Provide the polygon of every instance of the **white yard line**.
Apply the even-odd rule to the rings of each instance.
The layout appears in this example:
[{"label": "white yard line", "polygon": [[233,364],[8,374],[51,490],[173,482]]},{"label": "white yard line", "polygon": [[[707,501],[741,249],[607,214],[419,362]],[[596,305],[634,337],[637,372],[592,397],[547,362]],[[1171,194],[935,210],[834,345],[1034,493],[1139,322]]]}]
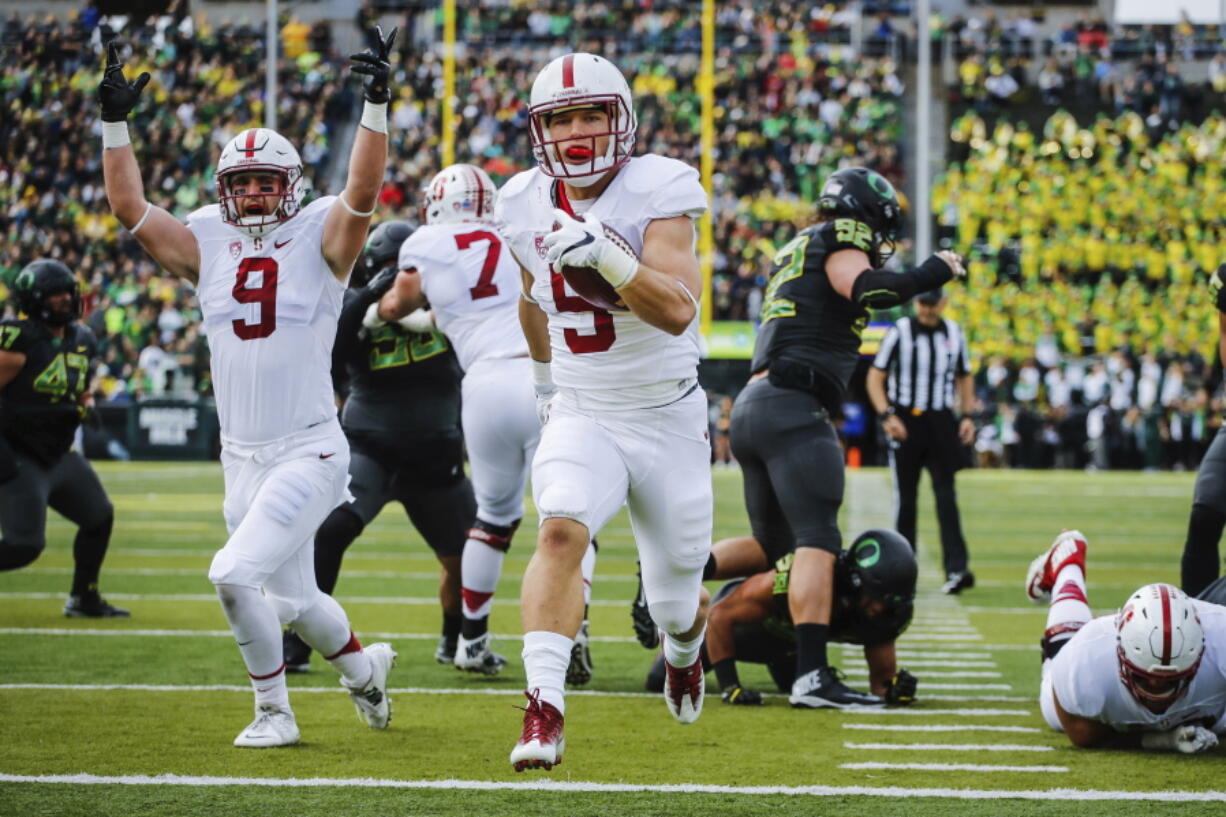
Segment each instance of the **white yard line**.
[{"label": "white yard line", "polygon": [[1007,790],[926,787],[922,788],[852,786],[737,786],[702,784],[675,784],[653,785],[575,781],[556,781],[545,778],[524,781],[426,780],[398,780],[363,778],[282,778],[145,775],[105,776],[86,774],[46,775],[17,775],[0,773],[0,783],[28,783],[70,785],[178,786],[191,787],[256,786],[275,788],[378,788],[432,790],[579,792],[617,793],[621,792],[702,793],[733,795],[782,795],[826,797],[870,796],[896,798],[922,797],[964,800],[991,800],[1008,799],[1070,801],[1226,802],[1226,792],[1079,790],[1075,789]]},{"label": "white yard line", "polygon": [[877,731],[936,732],[954,732],[975,731],[1021,733],[1042,733],[1041,729],[1033,727],[1009,726],[1001,726],[981,724],[929,724],[923,725],[901,724],[844,723],[841,727],[845,729]]},{"label": "white yard line", "polygon": [[[142,637],[219,637],[234,638],[230,630],[198,630],[182,629],[160,630],[83,628],[0,628],[0,635],[65,636],[119,636]],[[375,639],[437,641],[439,637],[439,633],[409,633],[357,631],[357,635],[366,640]],[[635,637],[601,636],[590,636],[589,641],[601,643],[639,643]],[[494,640],[517,641],[522,640],[522,634],[495,633],[491,635]]]},{"label": "white yard line", "polygon": [[[927,671],[923,673],[924,678],[1002,678],[1004,673],[993,671]],[[869,672],[867,667],[856,667],[852,666],[843,671],[849,676],[868,676]]]},{"label": "white yard line", "polygon": [[860,750],[887,751],[948,751],[1029,752],[1049,752],[1054,750],[1052,746],[1023,744],[959,744],[937,743],[856,743],[844,742],[844,748]]},{"label": "white yard line", "polygon": [[1065,773],[1070,770],[1064,766],[1044,765],[1027,766],[1017,765],[956,764],[944,763],[909,763],[864,762],[839,764],[839,768],[854,770],[902,770],[996,772],[1044,773]]}]

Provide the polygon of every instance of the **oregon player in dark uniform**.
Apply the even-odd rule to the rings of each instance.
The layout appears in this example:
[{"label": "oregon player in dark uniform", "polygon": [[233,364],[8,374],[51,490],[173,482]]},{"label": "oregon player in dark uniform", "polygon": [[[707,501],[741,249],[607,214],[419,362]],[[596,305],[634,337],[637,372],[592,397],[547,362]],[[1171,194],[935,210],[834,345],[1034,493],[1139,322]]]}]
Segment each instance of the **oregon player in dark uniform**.
[{"label": "oregon player in dark uniform", "polygon": [[[894,531],[870,529],[859,536],[836,560],[833,608],[830,625],[830,641],[863,645],[870,673],[870,689],[891,704],[906,705],[914,700],[918,679],[897,665],[894,643],[911,622],[917,574],[916,559],[906,540]],[[766,664],[779,691],[788,693],[795,679],[796,649],[788,602],[792,553],[779,558],[774,569],[731,581],[721,586],[710,607],[704,657],[708,670],[714,670],[726,704],[761,704],[761,693],[741,686],[736,667],[737,661]],[[750,537],[722,541],[715,548],[726,563],[761,554],[759,544]],[[663,683],[663,663],[658,659],[648,678],[647,687]]]},{"label": "oregon player in dark uniform", "polygon": [[793,706],[812,708],[881,703],[879,698],[850,690],[839,679],[825,658],[833,596],[834,564],[842,545],[836,517],[843,495],[843,456],[832,420],[841,415],[842,396],[858,359],[861,332],[870,310],[902,304],[916,293],[940,286],[956,274],[965,274],[957,255],[946,251],[926,260],[917,270],[902,274],[879,269],[901,231],[900,205],[891,184],[878,174],[863,168],[847,168],[826,179],[818,204],[820,222],[802,231],[776,254],[761,312],[761,325],[752,362],[753,375],[736,400],[731,419],[731,443],[743,470],[745,499],[754,535],[773,560],[795,549],[788,606],[796,626],[797,672],[790,700]]},{"label": "oregon player in dark uniform", "polygon": [[108,548],[113,522],[113,508],[91,465],[79,454],[69,450],[87,401],[91,362],[97,348],[91,331],[75,321],[80,317],[81,301],[76,279],[68,268],[57,260],[39,259],[23,268],[14,281],[15,300],[27,319],[0,321],[0,570],[14,570],[32,563],[45,548],[46,511],[49,506],[78,526],[73,548],[75,567],[71,591],[63,610],[69,617],[127,617],[130,612],[107,603],[98,593],[99,572]]},{"label": "oregon player in dark uniform", "polygon": [[[366,286],[352,286],[345,294],[334,351],[333,374],[338,393],[347,395],[340,420],[351,447],[350,490],[355,500],[335,509],[322,524],[315,539],[315,563],[318,586],[330,595],[335,587],[345,551],[390,500],[398,501],[441,563],[440,598],[443,609],[443,634],[436,653],[437,661],[450,664],[461,625],[460,558],[476,508],[472,487],[463,469],[463,445],[460,427],[460,366],[446,338],[438,332],[414,333],[395,323],[364,326],[364,316],[396,279],[399,247],[413,230],[404,221],[388,221],[372,230],[362,261],[373,277]],[[311,650],[294,634],[286,633],[286,664],[289,671],[305,671]]]}]

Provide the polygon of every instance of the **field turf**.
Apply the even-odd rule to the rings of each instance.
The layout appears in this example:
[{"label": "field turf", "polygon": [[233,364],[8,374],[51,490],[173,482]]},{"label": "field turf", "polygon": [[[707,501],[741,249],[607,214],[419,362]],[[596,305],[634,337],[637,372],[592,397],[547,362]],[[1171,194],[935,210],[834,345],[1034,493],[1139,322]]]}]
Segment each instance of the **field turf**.
[{"label": "field turf", "polygon": [[[390,639],[401,657],[390,678],[395,714],[390,730],[374,733],[359,723],[331,668],[317,657],[311,673],[291,678],[291,696],[304,738],[300,747],[263,751],[236,750],[230,740],[250,720],[252,693],[206,573],[212,554],[224,542],[220,470],[216,464],[99,463],[98,469],[117,509],[116,528],[103,576],[103,593],[134,614],[127,620],[66,619],[59,611],[71,577],[71,525],[51,514],[48,551],[31,567],[0,578],[0,815],[489,815],[966,815],[1226,814],[1222,750],[1198,757],[1076,750],[1045,727],[1036,703],[1043,609],[1028,605],[1020,589],[1027,564],[1064,527],[1078,527],[1089,537],[1089,597],[1096,614],[1111,612],[1142,582],[1175,581],[1193,485],[1191,474],[964,471],[959,480],[960,503],[978,585],[955,599],[939,595],[939,548],[928,490],[921,493],[921,577],[916,619],[900,643],[902,663],[920,678],[919,701],[910,709],[873,712],[794,711],[776,694],[761,709],[729,708],[710,695],[701,720],[689,727],[675,724],[659,697],[641,692],[650,657],[632,638],[628,602],[634,591],[635,557],[628,521],[620,515],[602,533],[591,614],[595,676],[586,689],[568,698],[565,762],[552,772],[514,773],[506,759],[519,730],[522,693],[517,596],[535,525],[531,510],[505,566],[491,621],[499,649],[512,661],[501,678],[484,679],[433,663],[439,622],[436,563],[397,507],[390,505],[349,552],[337,591],[363,641]],[[888,473],[868,468],[850,473],[843,522],[845,536],[889,521],[891,494]],[[715,471],[717,539],[747,532],[737,470]],[[831,655],[858,686],[866,681],[858,650],[835,646]],[[748,666],[741,675],[750,686],[771,689],[764,670]]]}]

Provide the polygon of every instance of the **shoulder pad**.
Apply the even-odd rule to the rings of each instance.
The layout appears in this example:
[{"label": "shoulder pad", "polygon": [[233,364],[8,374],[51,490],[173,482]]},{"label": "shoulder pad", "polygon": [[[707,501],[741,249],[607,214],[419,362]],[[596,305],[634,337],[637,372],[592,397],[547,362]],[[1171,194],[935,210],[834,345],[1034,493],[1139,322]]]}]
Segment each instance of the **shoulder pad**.
[{"label": "shoulder pad", "polygon": [[189,224],[212,218],[220,219],[220,205],[215,203],[199,208],[188,215],[186,221]]}]

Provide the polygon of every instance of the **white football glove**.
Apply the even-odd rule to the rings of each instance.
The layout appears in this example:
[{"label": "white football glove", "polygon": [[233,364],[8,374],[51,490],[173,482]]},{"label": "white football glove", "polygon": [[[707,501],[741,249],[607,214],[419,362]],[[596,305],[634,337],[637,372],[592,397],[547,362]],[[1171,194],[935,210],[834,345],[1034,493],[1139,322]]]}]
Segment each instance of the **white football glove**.
[{"label": "white football glove", "polygon": [[1210,730],[1198,725],[1184,725],[1168,731],[1147,733],[1142,736],[1142,747],[1148,749],[1165,749],[1187,754],[1195,754],[1207,751],[1217,746],[1219,741],[1217,735]]},{"label": "white football glove", "polygon": [[368,308],[363,318],[362,323],[363,327],[370,330],[374,330],[383,326],[387,323],[378,315],[379,301],[375,301]]},{"label": "white football glove", "polygon": [[557,391],[557,387],[552,380],[550,363],[533,359],[532,363],[533,373],[533,384],[536,397],[536,411],[538,419],[542,426],[546,423],[549,417],[551,402]]},{"label": "white football glove", "polygon": [[545,260],[555,269],[567,266],[595,268],[615,289],[624,286],[632,280],[638,271],[639,262],[634,256],[608,238],[600,221],[590,214],[580,220],[556,207],[553,211],[555,220],[562,226],[543,237],[543,244],[548,250]]},{"label": "white football glove", "polygon": [[398,320],[399,324],[406,329],[415,333],[430,333],[435,329],[434,317],[430,309],[419,308]]}]

